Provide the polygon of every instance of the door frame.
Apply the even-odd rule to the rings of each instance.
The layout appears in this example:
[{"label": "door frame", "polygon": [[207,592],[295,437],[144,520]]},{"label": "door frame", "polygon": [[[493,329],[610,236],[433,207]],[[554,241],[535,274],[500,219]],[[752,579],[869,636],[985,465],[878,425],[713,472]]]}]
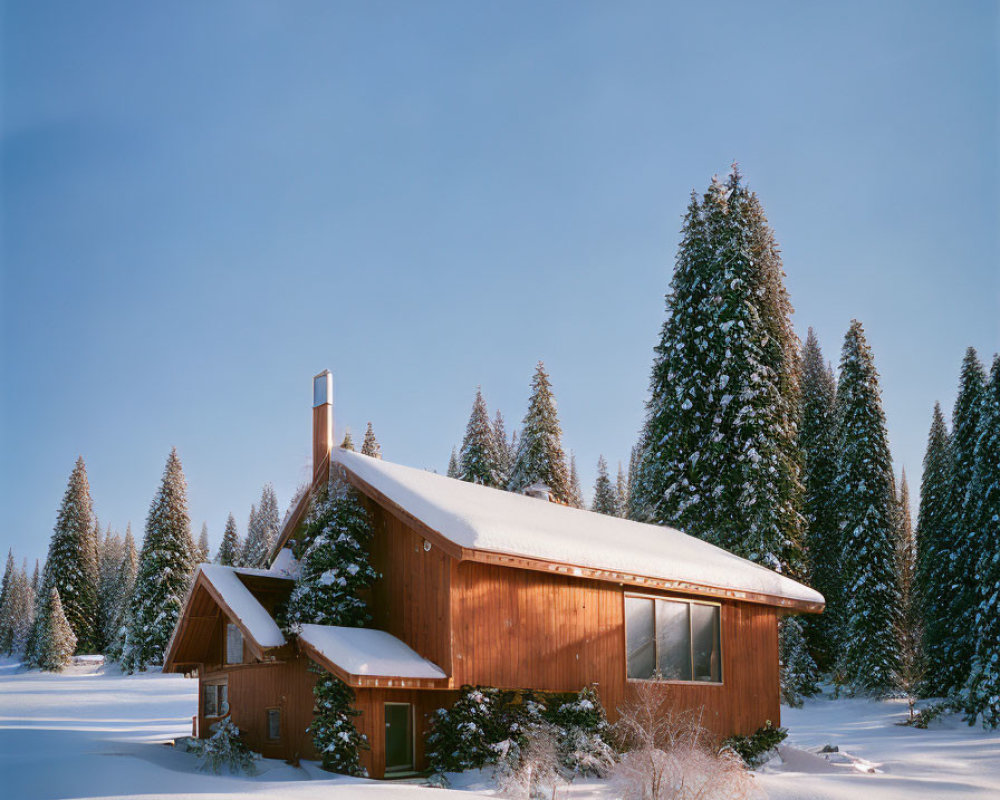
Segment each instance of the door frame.
[{"label": "door frame", "polygon": [[[383,701],[383,769],[386,776],[396,776],[409,774],[415,772],[416,768],[415,748],[416,742],[416,716],[414,703],[401,701]],[[410,733],[409,764],[404,766],[390,767],[387,760],[388,752],[388,739],[387,735],[388,725],[384,709],[389,706],[403,706],[408,707]]]}]

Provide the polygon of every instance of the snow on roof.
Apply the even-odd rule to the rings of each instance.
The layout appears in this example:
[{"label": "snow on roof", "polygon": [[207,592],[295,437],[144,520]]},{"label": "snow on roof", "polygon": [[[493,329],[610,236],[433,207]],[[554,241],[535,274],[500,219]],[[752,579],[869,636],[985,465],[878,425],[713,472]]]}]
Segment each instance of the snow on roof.
[{"label": "snow on roof", "polygon": [[823,596],[811,588],[676,529],[613,517],[459,480],[373,458],[334,447],[330,457],[412,515],[459,547],[536,559],[663,580],[674,580],[737,591],[758,593],[810,603],[824,603]]},{"label": "snow on roof", "polygon": [[372,629],[304,624],[298,636],[332,663],[350,675],[393,678],[428,679],[447,679],[445,673],[437,666],[421,656],[400,640],[386,632]]},{"label": "snow on roof", "polygon": [[264,648],[280,647],[287,643],[276,622],[239,578],[238,574],[255,574],[273,576],[266,570],[242,569],[212,564],[202,564],[199,568],[200,572],[218,593],[236,619],[259,647]]}]

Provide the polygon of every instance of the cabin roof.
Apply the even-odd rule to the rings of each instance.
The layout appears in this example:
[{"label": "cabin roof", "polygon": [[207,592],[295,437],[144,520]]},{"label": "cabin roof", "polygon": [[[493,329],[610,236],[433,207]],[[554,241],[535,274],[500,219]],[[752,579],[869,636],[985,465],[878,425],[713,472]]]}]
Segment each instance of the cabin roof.
[{"label": "cabin roof", "polygon": [[377,679],[385,679],[383,686],[390,680],[414,680],[447,682],[447,676],[443,670],[420,655],[399,639],[384,631],[372,629],[309,624],[304,624],[298,634],[299,646],[312,658],[320,662],[348,684],[356,686]]},{"label": "cabin roof", "polygon": [[232,619],[260,649],[266,649],[280,647],[286,645],[286,640],[275,620],[240,578],[241,573],[249,576],[276,577],[273,573],[263,570],[243,569],[211,564],[201,564],[198,570],[218,593]]},{"label": "cabin roof", "polygon": [[343,468],[346,477],[363,491],[394,506],[457,548],[459,558],[475,558],[476,553],[492,553],[568,566],[571,576],[575,567],[609,580],[635,578],[627,582],[641,584],[645,578],[670,582],[677,586],[710,587],[728,595],[756,601],[820,611],[825,601],[820,593],[796,581],[673,528],[642,523],[588,511],[459,480],[337,448],[331,450],[331,469]]}]

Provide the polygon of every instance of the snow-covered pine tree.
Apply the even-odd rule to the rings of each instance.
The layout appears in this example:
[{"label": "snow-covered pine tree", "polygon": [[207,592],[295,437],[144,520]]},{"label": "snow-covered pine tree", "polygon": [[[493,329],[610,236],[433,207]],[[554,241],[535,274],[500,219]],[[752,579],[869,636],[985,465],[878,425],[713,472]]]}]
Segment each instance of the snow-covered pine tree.
[{"label": "snow-covered pine tree", "polygon": [[591,507],[592,511],[612,516],[617,516],[618,506],[614,488],[609,478],[605,459],[602,454],[599,458],[597,465],[597,476],[595,482],[593,499]]},{"label": "snow-covered pine tree", "polygon": [[2,608],[8,593],[11,581],[13,580],[16,573],[16,568],[14,560],[12,548],[8,549],[8,555],[2,579],[0,583],[0,608]]},{"label": "snow-covered pine tree", "polygon": [[20,570],[14,570],[8,585],[8,590],[0,607],[0,654],[10,655],[23,653],[34,622],[35,597],[27,572],[27,560]]},{"label": "snow-covered pine tree", "polygon": [[892,689],[899,664],[896,631],[899,615],[899,596],[895,570],[896,508],[891,460],[876,368],[861,323],[854,319],[846,335],[842,353],[837,391],[837,464],[836,485],[839,496],[843,572],[845,589],[844,624],[839,671],[843,680],[852,690],[883,694]]},{"label": "snow-covered pine tree", "polygon": [[[360,594],[379,577],[368,561],[368,547],[373,533],[370,515],[355,490],[343,483],[338,482],[319,491],[313,499],[302,539],[295,546],[295,556],[303,565],[286,608],[283,624],[292,633],[301,625],[310,623],[341,626],[361,627],[369,621],[369,614]],[[353,707],[354,692],[334,676],[314,665],[313,670],[319,674],[314,690],[317,711],[309,728],[325,769],[351,775],[365,775],[358,756],[358,750],[368,746],[365,737],[357,731],[352,719],[359,714]]]},{"label": "snow-covered pine tree", "polygon": [[897,511],[895,553],[895,562],[899,593],[899,616],[896,632],[899,656],[899,665],[894,687],[909,697],[915,697],[923,679],[922,650],[922,623],[916,595],[917,543],[912,520],[909,492],[905,469],[903,468],[897,496]]},{"label": "snow-covered pine tree", "polygon": [[268,483],[263,487],[258,509],[258,521],[260,526],[265,547],[265,556],[258,566],[266,568],[269,555],[274,547],[280,533],[281,523],[278,501],[272,484]]},{"label": "snow-covered pine tree", "polygon": [[974,576],[979,592],[979,602],[970,626],[977,634],[971,668],[962,697],[970,722],[979,717],[984,727],[992,729],[1000,727],[1000,470],[996,469],[1000,462],[1000,355],[994,357],[982,410],[979,435],[976,446],[971,491],[976,510],[978,550],[969,551],[978,554]]},{"label": "snow-covered pine tree", "polygon": [[110,624],[111,637],[109,643],[107,654],[112,660],[121,661],[126,635],[126,624],[131,601],[133,596],[138,569],[138,557],[130,524],[128,522],[122,548],[122,556],[119,563],[115,581],[113,618]]},{"label": "snow-covered pine tree", "polygon": [[459,479],[460,473],[458,461],[457,449],[453,446],[446,473],[447,477]]},{"label": "snow-covered pine tree", "polygon": [[629,502],[628,497],[628,483],[626,475],[621,463],[619,460],[618,470],[615,488],[616,502],[616,515],[625,518]]},{"label": "snow-covered pine tree", "polygon": [[831,368],[825,360],[813,329],[809,328],[802,352],[801,378],[802,396],[799,441],[803,457],[804,514],[810,585],[823,594],[826,600],[826,608],[823,614],[811,616],[803,620],[803,627],[810,653],[821,671],[827,672],[837,660],[839,635],[842,631],[843,588],[840,570],[842,554],[838,515],[838,497],[835,486],[836,468],[836,382]]},{"label": "snow-covered pine tree", "polygon": [[524,417],[517,455],[509,484],[510,491],[520,492],[537,481],[548,486],[557,501],[569,503],[569,476],[562,444],[562,432],[548,374],[540,360],[532,380],[528,411]]},{"label": "snow-covered pine tree", "polygon": [[161,482],[150,508],[127,625],[121,663],[125,672],[144,671],[148,665],[162,663],[165,648],[178,620],[194,568],[193,557],[194,549],[187,506],[186,485],[181,462],[175,448],[171,450]]},{"label": "snow-covered pine tree", "polygon": [[950,591],[950,556],[952,548],[949,524],[951,517],[951,488],[953,469],[951,439],[940,404],[935,404],[924,458],[917,526],[917,554],[916,593],[924,626],[923,641],[923,660],[925,671],[922,693],[929,696],[941,696],[944,685],[944,647],[951,626],[947,617],[948,595]]},{"label": "snow-covered pine tree", "polygon": [[355,451],[353,440],[350,429],[348,427],[345,431],[345,435],[343,440],[341,444],[341,448],[345,450],[351,451]]},{"label": "snow-covered pine tree", "polygon": [[780,688],[782,701],[792,707],[802,707],[804,698],[816,694],[819,690],[817,679],[817,666],[809,651],[803,629],[801,616],[785,615],[779,621]]},{"label": "snow-covered pine tree", "polygon": [[801,491],[796,425],[798,420],[798,342],[790,323],[791,308],[784,286],[778,249],[757,197],[744,186],[735,166],[726,183],[715,179],[702,199],[691,196],[667,304],[668,314],[654,358],[637,501],[653,522],[677,527],[773,569],[798,573],[801,556],[802,520],[799,510]]},{"label": "snow-covered pine tree", "polygon": [[[57,588],[61,599],[61,607],[72,628],[81,652],[92,652],[94,648],[97,616],[97,566],[95,562],[93,506],[84,462],[81,456],[76,462],[60,507],[49,548],[40,596],[47,603],[51,588]],[[33,631],[31,638],[32,647],[38,640],[38,631]],[[36,627],[46,624],[40,615],[36,615]]]},{"label": "snow-covered pine tree", "polygon": [[97,636],[97,649],[102,653],[107,653],[116,636],[116,616],[120,601],[118,590],[118,578],[124,553],[124,542],[119,534],[112,532],[109,525],[101,544],[99,570]]},{"label": "snow-covered pine tree", "polygon": [[373,431],[372,423],[369,420],[363,441],[361,452],[364,455],[379,459],[382,457],[380,445]]},{"label": "snow-covered pine tree", "polygon": [[627,501],[624,513],[625,518],[639,521],[643,521],[647,518],[644,513],[641,499],[640,480],[640,474],[642,467],[642,460],[643,448],[640,442],[632,446],[630,453],[627,480]]},{"label": "snow-covered pine tree", "polygon": [[575,455],[571,452],[569,461],[570,465],[569,474],[569,494],[568,503],[571,507],[578,508],[584,508],[585,504],[575,459]]},{"label": "snow-covered pine tree", "polygon": [[510,478],[510,474],[513,467],[515,454],[510,448],[510,441],[507,436],[505,428],[505,421],[501,412],[497,410],[495,414],[493,426],[494,446],[497,455],[499,480],[497,487],[506,488]]},{"label": "snow-covered pine tree", "polygon": [[69,663],[77,645],[76,637],[65,613],[58,589],[53,585],[50,589],[45,602],[42,606],[33,661],[33,665],[44,671],[59,671]]},{"label": "snow-covered pine tree", "polygon": [[244,540],[242,549],[237,559],[237,565],[243,567],[256,567],[258,562],[263,556],[263,547],[261,541],[261,531],[256,504],[252,504],[248,518],[246,539]]},{"label": "snow-covered pine tree", "polygon": [[37,594],[40,587],[40,577],[41,571],[39,559],[36,559],[31,581],[31,589]]},{"label": "snow-covered pine tree", "polygon": [[206,563],[210,561],[210,548],[207,523],[203,522],[197,545],[197,563]]},{"label": "snow-covered pine tree", "polygon": [[477,390],[459,455],[459,478],[464,481],[491,487],[499,487],[503,485],[503,456],[498,448],[494,430],[480,389]]},{"label": "snow-covered pine tree", "polygon": [[950,506],[951,518],[949,523],[951,543],[949,566],[950,589],[947,600],[948,604],[947,618],[950,627],[943,648],[943,691],[950,696],[961,690],[967,680],[976,642],[976,630],[967,623],[980,603],[974,568],[969,568],[970,552],[978,558],[983,544],[978,535],[975,503],[971,490],[971,478],[975,470],[975,452],[986,391],[986,373],[974,348],[969,347],[963,360],[958,393],[952,419],[952,453],[954,461]]},{"label": "snow-covered pine tree", "polygon": [[0,589],[0,654],[9,654],[12,648],[13,626],[13,619],[7,599],[11,592],[14,583],[17,579],[17,569],[14,564],[13,551],[9,548],[7,560]]},{"label": "snow-covered pine tree", "polygon": [[230,513],[227,519],[222,539],[216,557],[216,563],[227,566],[236,566],[239,559],[239,555],[242,550],[242,544],[240,540],[234,515]]}]

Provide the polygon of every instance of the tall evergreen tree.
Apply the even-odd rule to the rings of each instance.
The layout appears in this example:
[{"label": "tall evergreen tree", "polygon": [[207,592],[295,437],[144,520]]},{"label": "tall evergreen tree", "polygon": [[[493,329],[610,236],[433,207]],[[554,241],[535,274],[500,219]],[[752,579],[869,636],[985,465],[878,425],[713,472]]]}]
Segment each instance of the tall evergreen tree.
[{"label": "tall evergreen tree", "polygon": [[977,549],[970,551],[977,556],[974,576],[979,592],[977,607],[969,627],[977,633],[971,667],[962,698],[971,723],[978,716],[986,728],[1000,728],[1000,468],[1000,356],[994,356],[981,416],[980,433],[976,445],[971,493],[975,508]]},{"label": "tall evergreen tree", "polygon": [[963,360],[958,395],[952,416],[952,453],[954,461],[950,498],[950,532],[948,612],[949,631],[943,646],[943,692],[949,695],[956,693],[965,685],[974,651],[976,631],[967,623],[979,604],[978,588],[975,581],[975,569],[969,569],[969,553],[975,553],[978,558],[982,544],[977,535],[976,505],[971,490],[971,478],[975,470],[975,452],[986,391],[986,374],[974,348],[969,347]]},{"label": "tall evergreen tree", "polygon": [[459,476],[461,480],[492,487],[501,487],[503,480],[503,456],[498,447],[495,434],[481,391],[478,387],[459,456]]},{"label": "tall evergreen tree", "polygon": [[59,671],[69,663],[77,645],[76,637],[65,613],[58,589],[53,585],[49,590],[46,600],[41,609],[35,652],[31,664],[45,671]]},{"label": "tall evergreen tree", "polygon": [[131,601],[134,594],[138,567],[138,557],[130,524],[128,522],[122,548],[122,552],[115,581],[113,615],[109,628],[111,632],[108,647],[107,654],[112,660],[121,661],[126,635],[126,623]]},{"label": "tall evergreen tree", "polygon": [[112,532],[109,526],[102,541],[100,554],[98,596],[97,645],[98,650],[103,653],[108,652],[116,635],[116,618],[121,599],[118,592],[118,579],[124,554],[124,542],[119,534]]},{"label": "tall evergreen tree", "polygon": [[641,443],[634,444],[630,453],[627,481],[628,486],[627,493],[627,502],[624,514],[626,518],[644,522],[647,518],[640,483],[640,476],[642,469],[642,459],[644,448]]},{"label": "tall evergreen tree", "polygon": [[1,608],[9,590],[10,584],[16,574],[16,570],[12,548],[8,552],[8,556],[0,587],[0,606]]},{"label": "tall evergreen tree", "polygon": [[197,545],[197,563],[206,563],[210,561],[210,548],[207,524],[203,522]]},{"label": "tall evergreen tree", "polygon": [[[40,594],[47,604],[51,588],[57,589],[60,597],[60,605],[74,633],[75,641],[81,652],[93,652],[96,645],[97,601],[97,565],[95,561],[93,508],[85,464],[81,456],[76,462],[60,507],[50,544]],[[40,614],[36,616],[36,629],[47,623]],[[35,630],[31,637],[31,646],[36,643],[40,630]]]},{"label": "tall evergreen tree", "polygon": [[229,566],[235,566],[238,560],[242,547],[239,536],[235,519],[231,512],[227,519],[221,543],[216,558],[216,562],[222,565]]},{"label": "tall evergreen tree", "polygon": [[263,547],[261,541],[261,533],[256,504],[252,504],[248,517],[247,534],[241,551],[237,559],[237,565],[243,567],[255,567],[258,561],[262,556]]},{"label": "tall evergreen tree", "polygon": [[615,489],[616,499],[616,515],[620,517],[625,517],[627,512],[629,500],[628,499],[628,483],[626,475],[621,462],[619,462]]},{"label": "tall evergreen tree", "polygon": [[675,526],[766,566],[795,573],[800,569],[802,520],[799,510],[801,491],[796,427],[799,401],[797,340],[790,324],[791,309],[784,286],[778,249],[757,197],[745,187],[735,166],[726,183],[715,180],[702,198],[691,197],[667,303],[668,313],[654,361],[646,423],[642,438],[645,445],[638,488],[639,502],[653,522]]},{"label": "tall evergreen tree", "polygon": [[569,494],[568,503],[571,507],[578,508],[584,508],[585,504],[575,459],[575,455],[571,452],[570,456],[569,483]]},{"label": "tall evergreen tree", "polygon": [[923,661],[926,670],[923,693],[930,695],[940,695],[944,686],[944,648],[949,635],[950,623],[947,618],[950,587],[950,556],[952,548],[949,524],[951,517],[951,486],[954,465],[951,446],[951,438],[940,405],[935,403],[924,459],[917,527],[917,557],[916,594],[924,623],[923,644]]},{"label": "tall evergreen tree", "polygon": [[891,690],[899,664],[896,631],[899,616],[895,558],[896,521],[894,483],[884,415],[874,360],[860,323],[854,319],[846,335],[841,358],[837,395],[837,445],[838,455],[836,485],[840,497],[842,558],[845,592],[843,640],[840,671],[843,679],[852,689],[880,694]]},{"label": "tall evergreen tree", "polygon": [[895,552],[895,563],[899,593],[899,617],[897,625],[897,644],[899,663],[895,684],[897,689],[913,698],[920,689],[923,681],[924,671],[922,652],[922,623],[917,595],[917,540],[912,521],[908,484],[905,469],[902,472],[898,495]]},{"label": "tall evergreen tree", "polygon": [[455,447],[453,447],[449,461],[448,467],[446,473],[449,478],[460,478],[460,470],[458,460],[457,451]]},{"label": "tall evergreen tree", "polygon": [[557,500],[566,504],[569,500],[569,477],[562,442],[562,432],[549,377],[542,362],[539,362],[532,380],[528,411],[525,415],[516,459],[509,485],[511,491],[520,492],[537,481],[548,486]]},{"label": "tall evergreen tree", "polygon": [[831,368],[825,361],[817,338],[810,327],[802,353],[802,397],[799,441],[803,456],[804,513],[808,559],[808,571],[811,585],[826,598],[826,608],[823,614],[807,618],[803,621],[804,631],[809,649],[820,670],[825,671],[831,668],[837,657],[837,645],[842,626],[843,590],[840,570],[842,551],[838,521],[838,498],[835,486],[836,468],[836,415],[835,411],[836,383]]},{"label": "tall evergreen tree", "polygon": [[613,516],[617,516],[618,506],[615,490],[609,478],[605,459],[602,454],[599,458],[597,466],[597,476],[595,482],[594,493],[591,510],[595,512]]},{"label": "tall evergreen tree", "polygon": [[0,655],[23,654],[34,620],[35,597],[27,572],[27,561],[21,569],[13,571],[8,584],[8,589],[0,606]]},{"label": "tall evergreen tree", "polygon": [[144,671],[149,664],[161,663],[165,648],[178,620],[194,568],[194,550],[187,505],[186,484],[180,459],[174,448],[169,455],[160,486],[152,502],[148,516],[135,587],[131,600],[121,664],[126,672]]},{"label": "tall evergreen tree", "polygon": [[369,420],[363,441],[361,453],[374,458],[381,458],[381,447],[374,434],[372,424]]},{"label": "tall evergreen tree", "polygon": [[352,436],[349,428],[345,430],[345,435],[343,440],[341,444],[341,448],[353,452],[355,449]]},{"label": "tall evergreen tree", "polygon": [[36,559],[31,581],[31,589],[37,594],[40,587],[40,567],[39,560]]},{"label": "tall evergreen tree", "polygon": [[508,484],[516,453],[511,448],[511,440],[507,437],[504,418],[498,409],[495,414],[493,426],[494,446],[497,454],[499,479],[498,487],[505,488]]},{"label": "tall evergreen tree", "polygon": [[280,524],[278,505],[273,486],[269,483],[264,486],[259,503],[251,507],[247,535],[240,561],[241,567],[262,568],[266,566],[269,555],[279,534]]}]

